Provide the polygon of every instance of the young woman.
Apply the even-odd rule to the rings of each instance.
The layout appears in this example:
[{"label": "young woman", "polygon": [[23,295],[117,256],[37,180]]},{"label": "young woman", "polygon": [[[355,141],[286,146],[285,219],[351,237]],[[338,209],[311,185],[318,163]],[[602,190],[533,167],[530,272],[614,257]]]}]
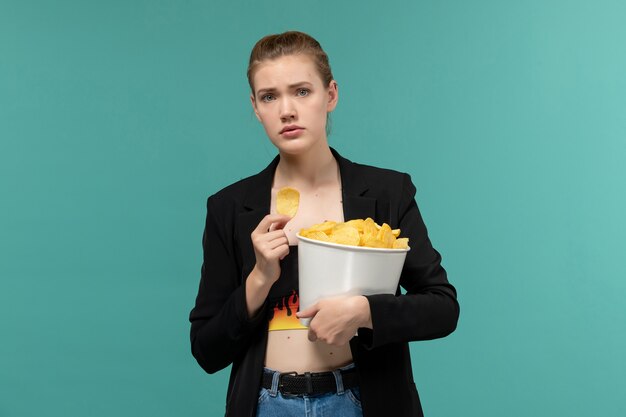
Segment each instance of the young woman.
[{"label": "young woman", "polygon": [[[455,330],[459,312],[455,289],[448,281],[439,253],[432,247],[414,197],[415,189],[408,174],[352,163],[328,146],[327,119],[338,103],[338,89],[324,51],[316,40],[302,32],[288,32],[262,38],[252,49],[248,71],[251,104],[268,137],[278,151],[278,156],[261,172],[229,186],[209,197],[203,241],[204,259],[196,303],[190,314],[192,353],[206,373],[214,373],[232,364],[226,407],[226,416],[299,416],[312,414],[319,416],[420,416],[422,412],[412,373],[408,342],[443,337]],[[344,221],[368,217],[401,230],[411,244],[399,283],[407,293],[336,297],[323,300],[307,310],[298,312],[297,231],[326,220]],[[299,209],[293,218],[276,213],[276,191],[287,185],[300,191]],[[298,318],[312,318],[308,329],[299,324]]]}]

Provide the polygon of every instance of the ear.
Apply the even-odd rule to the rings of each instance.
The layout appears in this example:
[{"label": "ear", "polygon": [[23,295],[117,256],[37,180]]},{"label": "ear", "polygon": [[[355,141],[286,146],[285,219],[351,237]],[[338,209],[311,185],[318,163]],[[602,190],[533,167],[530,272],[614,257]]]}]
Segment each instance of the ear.
[{"label": "ear", "polygon": [[256,101],[254,97],[254,94],[251,93],[250,96],[251,105],[252,105],[254,112],[258,120],[262,123],[262,121],[257,108],[256,105]]},{"label": "ear", "polygon": [[338,85],[336,81],[335,80],[331,80],[328,87],[328,95],[327,112],[332,112],[335,108],[338,102]]}]

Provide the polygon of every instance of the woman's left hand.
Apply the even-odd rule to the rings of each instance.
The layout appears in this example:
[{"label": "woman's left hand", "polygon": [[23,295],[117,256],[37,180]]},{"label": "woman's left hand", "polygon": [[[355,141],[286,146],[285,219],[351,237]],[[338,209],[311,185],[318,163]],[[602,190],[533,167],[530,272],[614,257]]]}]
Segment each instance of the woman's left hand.
[{"label": "woman's left hand", "polygon": [[360,296],[343,296],[328,298],[320,301],[306,309],[295,314],[299,318],[312,318],[309,325],[309,332],[308,337],[310,341],[314,341],[319,340],[331,345],[342,346],[346,345],[355,335],[359,327],[372,328],[371,317],[369,303],[366,297]]}]

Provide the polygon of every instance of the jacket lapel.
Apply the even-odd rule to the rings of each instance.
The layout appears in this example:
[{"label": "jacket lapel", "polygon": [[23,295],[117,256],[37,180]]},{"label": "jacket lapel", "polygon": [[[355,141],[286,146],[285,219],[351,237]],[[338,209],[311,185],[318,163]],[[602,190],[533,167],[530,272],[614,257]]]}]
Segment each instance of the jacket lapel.
[{"label": "jacket lapel", "polygon": [[376,199],[365,195],[369,188],[368,184],[364,181],[363,177],[359,175],[358,165],[339,155],[335,149],[331,148],[332,152],[339,164],[340,173],[342,184],[342,195],[344,219],[346,221],[354,219],[364,219],[368,217],[375,218],[376,204]]},{"label": "jacket lapel", "polygon": [[[279,161],[280,157],[276,156],[272,162],[262,171],[253,177],[243,199],[243,205],[244,211],[238,214],[237,234],[243,257],[243,276],[247,276],[253,267],[255,259],[253,248],[250,239],[250,234],[256,227],[265,215],[270,212],[271,190],[275,171]],[[376,199],[365,195],[369,188],[367,184],[359,173],[360,169],[358,165],[343,157],[334,149],[330,148],[339,165],[342,187],[342,199],[344,220],[348,220],[368,217],[375,218],[376,208]]]},{"label": "jacket lapel", "polygon": [[[345,220],[370,217],[375,218],[376,198],[364,196],[369,189],[368,185],[360,175],[358,165],[341,156],[334,148],[330,148],[339,165],[342,187],[343,211]],[[243,226],[245,224],[244,230],[253,230],[263,217],[270,212],[271,188],[275,171],[279,161],[280,157],[276,156],[268,166],[256,176],[248,189],[247,194],[244,198],[243,205],[246,210],[239,216]]]},{"label": "jacket lapel", "polygon": [[255,258],[254,251],[250,237],[251,232],[255,229],[264,216],[270,213],[271,189],[275,170],[279,160],[279,156],[276,156],[272,162],[262,171],[252,178],[249,186],[246,190],[246,194],[243,198],[243,211],[238,214],[237,220],[237,234],[239,247],[241,248],[243,264],[242,276],[247,277],[254,266]]}]

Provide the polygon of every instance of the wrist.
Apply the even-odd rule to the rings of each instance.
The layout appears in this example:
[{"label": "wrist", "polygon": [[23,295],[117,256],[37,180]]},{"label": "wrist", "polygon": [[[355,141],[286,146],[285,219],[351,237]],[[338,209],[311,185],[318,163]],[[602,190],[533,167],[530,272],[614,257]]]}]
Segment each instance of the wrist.
[{"label": "wrist", "polygon": [[268,277],[260,270],[256,264],[253,269],[249,275],[247,280],[251,282],[250,283],[255,289],[260,291],[267,290],[268,293],[274,281]]},{"label": "wrist", "polygon": [[263,280],[262,274],[257,270],[253,269],[246,279],[245,285],[246,301],[248,316],[248,318],[252,318],[256,316],[264,302],[268,294],[271,287],[271,283],[267,284],[267,282]]},{"label": "wrist", "polygon": [[359,327],[372,329],[373,327],[371,319],[371,311],[368,299],[364,296],[359,296],[357,297],[359,316]]}]

